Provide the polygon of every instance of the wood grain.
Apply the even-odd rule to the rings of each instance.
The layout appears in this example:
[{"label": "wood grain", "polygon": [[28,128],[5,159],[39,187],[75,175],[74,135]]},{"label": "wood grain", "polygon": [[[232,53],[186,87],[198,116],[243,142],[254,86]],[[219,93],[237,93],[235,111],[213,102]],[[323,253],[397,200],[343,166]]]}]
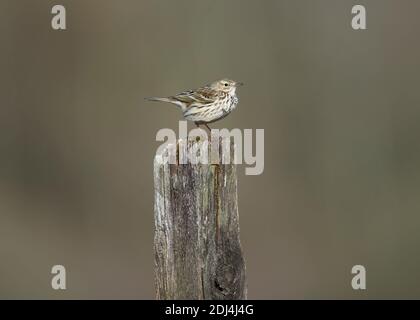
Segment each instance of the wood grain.
[{"label": "wood grain", "polygon": [[[155,203],[155,240],[154,238],[156,293],[157,299],[246,299],[247,292],[244,261],[239,238],[239,225],[236,165],[232,164],[172,164],[165,162],[172,147],[168,146],[161,153],[156,155],[154,165]],[[200,141],[179,141],[177,143],[177,158],[182,151],[185,157],[191,147],[203,147]],[[233,144],[231,144],[231,151],[233,159]],[[217,151],[221,153],[222,147]]]}]

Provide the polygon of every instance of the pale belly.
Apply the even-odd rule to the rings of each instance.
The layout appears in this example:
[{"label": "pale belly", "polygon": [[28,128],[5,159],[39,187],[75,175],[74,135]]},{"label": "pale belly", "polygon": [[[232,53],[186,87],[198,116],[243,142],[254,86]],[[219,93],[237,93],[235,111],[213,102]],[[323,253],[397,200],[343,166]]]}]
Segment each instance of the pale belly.
[{"label": "pale belly", "polygon": [[208,106],[207,105],[203,106],[192,106],[184,112],[184,118],[190,121],[201,123],[209,123],[214,122],[221,119],[225,117],[233,111],[237,106],[238,102],[238,98],[236,96],[228,98],[227,101],[221,101]]}]

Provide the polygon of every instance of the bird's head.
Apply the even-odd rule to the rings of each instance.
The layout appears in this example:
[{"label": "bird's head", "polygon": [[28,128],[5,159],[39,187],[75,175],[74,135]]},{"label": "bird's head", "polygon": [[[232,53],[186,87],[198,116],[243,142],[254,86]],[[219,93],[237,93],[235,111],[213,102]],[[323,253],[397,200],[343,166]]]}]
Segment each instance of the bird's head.
[{"label": "bird's head", "polygon": [[235,94],[236,88],[243,85],[243,83],[228,79],[222,79],[211,84],[211,87],[216,90],[221,91],[232,94]]}]

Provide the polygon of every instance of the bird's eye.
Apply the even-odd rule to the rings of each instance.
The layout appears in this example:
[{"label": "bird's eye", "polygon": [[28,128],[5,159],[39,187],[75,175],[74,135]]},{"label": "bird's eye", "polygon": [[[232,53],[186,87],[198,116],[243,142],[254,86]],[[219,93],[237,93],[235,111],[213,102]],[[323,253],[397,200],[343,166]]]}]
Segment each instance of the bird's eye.
[{"label": "bird's eye", "polygon": [[228,85],[228,83],[225,83],[224,86],[227,87]]}]

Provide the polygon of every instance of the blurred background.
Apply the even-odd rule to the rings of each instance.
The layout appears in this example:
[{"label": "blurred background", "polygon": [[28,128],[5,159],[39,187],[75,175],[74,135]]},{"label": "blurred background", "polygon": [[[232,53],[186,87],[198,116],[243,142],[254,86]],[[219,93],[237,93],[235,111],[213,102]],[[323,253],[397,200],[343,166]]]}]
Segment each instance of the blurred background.
[{"label": "blurred background", "polygon": [[[408,0],[337,1],[333,0],[201,1],[185,0],[59,1],[67,9],[67,31],[54,31],[51,27],[51,8],[57,1],[0,0],[0,298],[105,299],[154,299],[153,212],[153,157],[160,143],[155,141],[156,132],[163,127],[178,130],[179,110],[169,105],[146,103],[143,97],[169,95],[227,77],[246,83],[239,91],[240,105],[231,115],[212,127],[265,129],[265,172],[259,176],[245,176],[243,165],[239,169],[239,205],[242,244],[246,259],[249,299],[340,298],[420,298],[420,105],[420,81],[419,2]],[[367,31],[354,31],[351,27],[351,7],[363,3],[367,10]],[[358,263],[367,268],[367,291],[354,291],[351,286],[351,267]],[[67,291],[51,290],[51,266],[63,264],[67,271]]]}]

